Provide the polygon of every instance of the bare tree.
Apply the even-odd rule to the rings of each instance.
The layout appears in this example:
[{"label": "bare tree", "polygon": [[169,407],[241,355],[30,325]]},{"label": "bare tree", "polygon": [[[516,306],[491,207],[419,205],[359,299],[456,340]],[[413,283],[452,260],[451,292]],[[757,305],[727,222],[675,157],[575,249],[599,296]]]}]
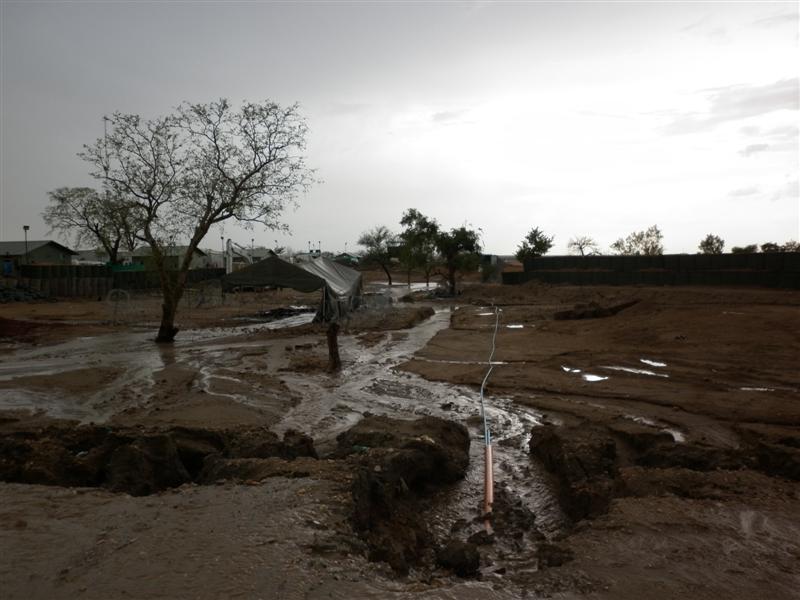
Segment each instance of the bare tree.
[{"label": "bare tree", "polygon": [[717,255],[723,253],[725,243],[722,238],[713,234],[709,234],[699,243],[699,248],[702,254],[713,254]]},{"label": "bare tree", "polygon": [[595,254],[599,253],[599,247],[596,241],[591,236],[578,236],[568,241],[567,247],[571,254],[579,254],[583,256]]},{"label": "bare tree", "polygon": [[611,245],[612,250],[621,255],[638,255],[653,256],[663,254],[663,245],[662,243],[663,235],[656,224],[644,231],[634,232],[624,239],[620,238]]},{"label": "bare tree", "polygon": [[389,286],[392,286],[392,278],[390,270],[391,259],[390,252],[390,247],[395,238],[394,234],[385,226],[377,226],[372,229],[361,234],[357,243],[366,249],[363,259],[377,264],[383,269],[387,276]]},{"label": "bare tree", "polygon": [[[313,183],[313,171],[307,168],[304,155],[307,126],[296,105],[283,107],[273,102],[245,103],[237,111],[222,99],[208,104],[183,104],[171,115],[146,121],[137,115],[115,113],[108,121],[110,128],[108,135],[85,147],[82,157],[93,166],[92,174],[133,207],[142,218],[141,238],[149,245],[159,274],[163,298],[161,322],[156,342],[172,342],[177,332],[174,319],[183,293],[192,256],[212,225],[233,219],[249,225],[260,224],[270,229],[285,229],[279,219],[282,211]],[[186,240],[186,247],[176,272],[169,272],[167,259],[168,249]]]},{"label": "bare tree", "polygon": [[74,188],[62,187],[48,193],[50,202],[42,213],[43,219],[52,232],[56,231],[73,238],[75,245],[90,244],[95,247],[99,244],[107,254],[111,264],[119,263],[119,251],[121,247],[130,251],[134,251],[141,228],[141,220],[134,206],[120,198],[109,193],[100,193],[94,189],[83,187]]}]

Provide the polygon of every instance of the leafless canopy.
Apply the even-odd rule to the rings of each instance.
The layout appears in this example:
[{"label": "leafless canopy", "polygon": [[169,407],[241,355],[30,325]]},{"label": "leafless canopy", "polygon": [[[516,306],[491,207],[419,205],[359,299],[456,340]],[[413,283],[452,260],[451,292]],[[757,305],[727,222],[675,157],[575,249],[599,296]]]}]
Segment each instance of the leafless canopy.
[{"label": "leafless canopy", "polygon": [[[85,148],[80,156],[92,165],[92,175],[102,181],[118,196],[130,202],[142,219],[141,237],[151,248],[154,261],[160,272],[166,305],[177,304],[194,251],[213,225],[232,219],[251,225],[261,224],[270,229],[284,228],[279,218],[287,205],[295,203],[314,181],[313,171],[306,166],[304,154],[307,126],[296,105],[284,107],[273,102],[245,103],[237,111],[224,99],[206,104],[183,104],[171,115],[145,120],[137,115],[116,113],[108,119],[109,132]],[[166,277],[165,249],[178,244],[186,244],[186,250],[180,262],[178,278]]]}]

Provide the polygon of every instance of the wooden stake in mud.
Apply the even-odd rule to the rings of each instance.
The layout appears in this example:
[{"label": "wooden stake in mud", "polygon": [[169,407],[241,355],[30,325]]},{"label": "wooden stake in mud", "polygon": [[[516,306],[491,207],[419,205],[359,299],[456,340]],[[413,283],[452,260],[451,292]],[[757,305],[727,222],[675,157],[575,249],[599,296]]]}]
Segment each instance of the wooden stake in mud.
[{"label": "wooden stake in mud", "polygon": [[338,344],[338,338],[339,324],[336,322],[330,322],[328,326],[326,334],[327,338],[329,358],[329,371],[333,372],[341,369],[341,362]]}]

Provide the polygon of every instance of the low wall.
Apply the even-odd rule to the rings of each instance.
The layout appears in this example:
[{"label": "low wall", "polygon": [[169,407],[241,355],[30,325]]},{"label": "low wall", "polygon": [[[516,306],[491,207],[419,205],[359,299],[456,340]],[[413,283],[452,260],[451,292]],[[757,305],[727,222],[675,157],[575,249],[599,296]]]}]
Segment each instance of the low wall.
[{"label": "low wall", "polygon": [[579,285],[697,285],[756,286],[800,289],[800,253],[755,253],[750,254],[692,255],[630,256],[564,256],[538,257],[524,261],[524,272],[503,273],[503,283],[516,284],[534,280],[550,283],[561,283]]}]

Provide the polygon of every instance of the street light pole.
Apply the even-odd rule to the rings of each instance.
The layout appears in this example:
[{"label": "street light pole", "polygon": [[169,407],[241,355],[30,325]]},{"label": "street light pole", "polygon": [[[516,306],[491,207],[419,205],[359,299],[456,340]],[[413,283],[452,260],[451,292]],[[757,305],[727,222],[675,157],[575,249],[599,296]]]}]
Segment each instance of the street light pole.
[{"label": "street light pole", "polygon": [[31,227],[27,225],[23,225],[25,244],[25,264],[27,265],[29,264],[28,237],[28,232],[30,228]]}]

